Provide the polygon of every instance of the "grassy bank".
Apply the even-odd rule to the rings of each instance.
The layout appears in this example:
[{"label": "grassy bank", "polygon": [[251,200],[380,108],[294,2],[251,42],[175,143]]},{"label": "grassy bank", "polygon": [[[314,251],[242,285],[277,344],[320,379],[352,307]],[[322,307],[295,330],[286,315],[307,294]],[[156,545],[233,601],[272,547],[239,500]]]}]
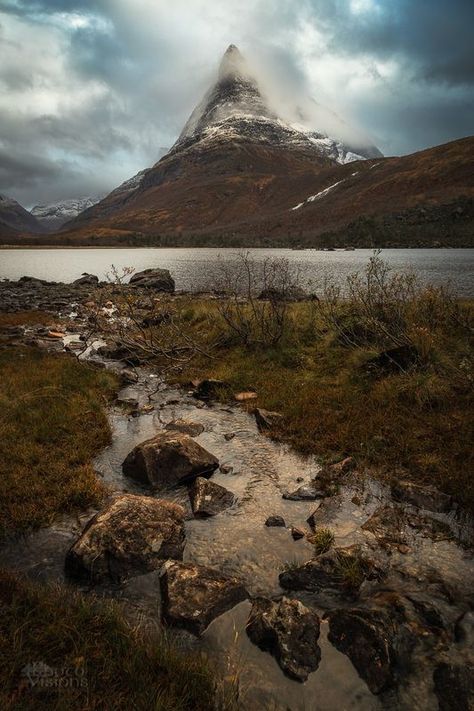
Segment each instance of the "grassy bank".
[{"label": "grassy bank", "polygon": [[98,504],[102,499],[104,491],[91,466],[91,460],[110,440],[110,431],[104,406],[116,387],[116,379],[112,374],[80,364],[72,357],[44,354],[32,348],[0,351],[0,533],[16,532],[48,524],[56,513],[81,509]]},{"label": "grassy bank", "polygon": [[[133,708],[142,711],[208,711],[217,707],[213,675],[204,659],[198,655],[176,651],[160,633],[147,637],[127,624],[118,605],[56,588],[38,587],[0,571],[0,708],[18,711],[32,709],[56,710],[77,709],[121,711]],[[49,670],[39,667],[39,663],[47,666]]]}]

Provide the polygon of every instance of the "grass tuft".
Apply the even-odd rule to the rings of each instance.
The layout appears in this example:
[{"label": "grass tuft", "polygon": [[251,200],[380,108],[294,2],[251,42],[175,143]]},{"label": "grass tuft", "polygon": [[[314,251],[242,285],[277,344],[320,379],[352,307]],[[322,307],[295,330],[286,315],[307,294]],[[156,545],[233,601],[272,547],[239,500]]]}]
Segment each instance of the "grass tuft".
[{"label": "grass tuft", "polygon": [[314,545],[316,556],[327,552],[333,543],[334,541],[334,535],[332,531],[327,528],[322,527],[316,529],[312,534],[307,537],[309,542]]}]

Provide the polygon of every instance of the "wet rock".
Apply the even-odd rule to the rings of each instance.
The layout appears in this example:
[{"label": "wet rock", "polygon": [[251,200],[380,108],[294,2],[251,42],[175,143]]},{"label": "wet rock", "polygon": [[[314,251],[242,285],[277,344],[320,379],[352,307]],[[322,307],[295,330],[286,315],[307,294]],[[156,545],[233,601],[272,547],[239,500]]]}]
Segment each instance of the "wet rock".
[{"label": "wet rock", "polygon": [[392,484],[391,489],[392,496],[397,502],[407,503],[426,510],[443,513],[447,512],[452,508],[453,504],[452,497],[439,491],[433,487],[427,486],[422,486],[409,481],[402,480]]},{"label": "wet rock", "polygon": [[293,539],[295,540],[299,540],[305,537],[305,533],[306,532],[301,529],[296,527],[292,527],[291,530],[291,534]]},{"label": "wet rock", "polygon": [[406,524],[406,520],[402,510],[389,505],[385,505],[377,509],[374,513],[362,526],[362,530],[371,532],[380,543],[407,545],[407,538],[405,528]]},{"label": "wet rock", "polygon": [[282,498],[286,500],[297,501],[313,501],[324,497],[326,494],[314,485],[312,484],[302,486],[292,492],[287,492],[283,493]]},{"label": "wet rock", "polygon": [[198,383],[193,394],[195,398],[207,401],[208,400],[217,399],[224,394],[228,394],[230,391],[230,385],[224,381],[216,379],[205,379]]},{"label": "wet rock", "polygon": [[323,498],[333,496],[337,493],[339,485],[342,479],[355,469],[356,464],[354,458],[350,457],[344,459],[334,464],[324,466],[318,473],[307,488],[308,492],[314,490],[314,499]]},{"label": "wet rock", "polygon": [[132,365],[140,365],[141,359],[138,354],[134,353],[130,347],[119,341],[110,341],[105,344],[98,347],[97,352],[102,357],[113,360],[122,360]]},{"label": "wet rock", "polygon": [[156,268],[154,269],[147,269],[133,274],[130,280],[130,284],[136,286],[147,288],[152,288],[158,291],[168,292],[172,293],[175,289],[175,283],[168,269],[162,269]]},{"label": "wet rock", "polygon": [[363,554],[359,546],[355,545],[345,548],[335,548],[314,558],[300,566],[282,572],[279,576],[280,585],[285,589],[294,590],[305,590],[315,592],[331,591],[351,595],[355,595],[365,580],[378,580],[384,577],[384,572],[374,561]]},{"label": "wet rock", "polygon": [[461,618],[457,620],[455,627],[455,636],[456,642],[463,644],[472,648],[474,648],[474,611],[468,611],[463,614]]},{"label": "wet rock", "polygon": [[318,526],[318,517],[319,507],[314,511],[313,511],[307,519],[307,522],[309,526],[310,526],[312,530],[316,530]]},{"label": "wet rock", "polygon": [[409,528],[415,529],[421,536],[430,538],[435,541],[448,540],[453,539],[453,534],[448,524],[439,520],[404,510],[401,506],[393,505],[385,505],[377,509],[372,516],[361,526],[362,530],[371,532],[382,545],[406,546],[408,542]]},{"label": "wet rock", "polygon": [[163,567],[160,576],[160,586],[162,601],[162,618],[170,625],[186,629],[199,636],[214,619],[247,598],[247,591],[238,579],[222,575],[218,571],[205,567],[168,561]]},{"label": "wet rock", "polygon": [[197,477],[189,491],[190,500],[193,512],[196,517],[205,517],[214,516],[229,507],[234,503],[235,499],[234,495],[224,487],[201,477]]},{"label": "wet rock", "polygon": [[286,527],[286,525],[285,521],[283,517],[278,515],[272,515],[267,518],[265,522],[265,526],[270,527]]},{"label": "wet rock", "polygon": [[405,372],[417,366],[420,362],[420,355],[416,347],[412,345],[405,345],[384,351],[374,358],[370,359],[365,365],[368,371],[378,370],[387,373]]},{"label": "wet rock", "polygon": [[414,609],[424,626],[431,632],[437,634],[441,633],[445,629],[445,625],[441,613],[432,603],[428,602],[419,595],[417,596],[412,594],[406,597],[412,604]]},{"label": "wet rock", "polygon": [[115,498],[105,509],[94,516],[87,525],[79,538],[70,549],[66,557],[65,566],[67,573],[73,577],[97,583],[108,580],[117,582],[124,578],[149,572],[159,568],[166,558],[182,559],[185,541],[184,520],[185,513],[183,508],[177,504],[148,497],[127,494]]},{"label": "wet rock", "polygon": [[124,368],[119,373],[120,380],[124,384],[137,384],[139,377],[137,372],[130,369]]},{"label": "wet rock", "polygon": [[254,412],[257,425],[260,430],[266,430],[271,429],[278,425],[281,421],[283,417],[281,413],[269,411],[265,409],[261,408],[256,408]]},{"label": "wet rock", "polygon": [[200,435],[204,431],[204,427],[202,424],[182,419],[177,419],[170,422],[165,425],[165,429],[169,431],[175,431],[183,433],[188,435],[192,437],[196,437]]},{"label": "wet rock", "polygon": [[273,655],[286,675],[301,682],[305,681],[310,673],[318,668],[321,657],[321,653],[318,643],[320,631],[320,620],[317,614],[306,607],[299,601],[285,598],[277,602],[262,598],[258,598],[254,600],[246,628],[247,634],[253,643],[263,650]]},{"label": "wet rock", "polygon": [[86,273],[83,273],[81,277],[73,281],[73,284],[78,285],[97,286],[99,282],[98,277],[94,275]]},{"label": "wet rock", "polygon": [[117,397],[116,401],[118,405],[120,405],[124,406],[130,410],[138,410],[139,406],[139,402],[137,399],[133,398],[125,398]]},{"label": "wet rock", "polygon": [[348,656],[360,676],[366,683],[372,693],[377,694],[392,686],[395,680],[397,624],[394,615],[390,615],[376,609],[362,609],[354,608],[332,610],[327,616],[329,623],[328,639],[338,650]]},{"label": "wet rock", "polygon": [[124,461],[122,467],[124,474],[143,484],[151,485],[155,489],[161,489],[192,481],[199,476],[210,476],[219,466],[218,459],[193,440],[189,435],[171,431],[164,431],[136,446],[129,454]]},{"label": "wet rock", "polygon": [[445,662],[438,665],[434,671],[433,676],[435,693],[438,699],[439,707],[439,711],[472,711],[474,708],[474,667],[471,665],[453,664]]}]

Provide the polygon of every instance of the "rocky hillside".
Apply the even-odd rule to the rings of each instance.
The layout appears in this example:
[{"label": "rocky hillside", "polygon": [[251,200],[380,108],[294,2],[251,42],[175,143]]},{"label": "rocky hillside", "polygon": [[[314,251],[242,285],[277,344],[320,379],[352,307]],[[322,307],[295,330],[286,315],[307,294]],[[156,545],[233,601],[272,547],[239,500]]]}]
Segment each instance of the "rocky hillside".
[{"label": "rocky hillside", "polygon": [[15,200],[7,196],[0,194],[0,236],[16,235],[19,232],[27,232],[40,233],[44,230],[41,225],[34,216],[33,216]]}]

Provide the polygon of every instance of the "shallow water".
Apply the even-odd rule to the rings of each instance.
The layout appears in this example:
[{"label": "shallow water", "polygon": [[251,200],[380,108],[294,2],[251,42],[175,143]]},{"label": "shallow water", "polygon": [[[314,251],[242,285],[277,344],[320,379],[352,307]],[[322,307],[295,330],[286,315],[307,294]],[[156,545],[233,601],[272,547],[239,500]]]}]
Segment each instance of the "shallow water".
[{"label": "shallow water", "polygon": [[[204,431],[196,440],[234,470],[230,473],[216,472],[212,479],[232,491],[238,499],[234,506],[209,519],[193,520],[185,487],[159,494],[187,507],[185,561],[206,565],[242,579],[251,595],[278,596],[282,594],[277,575],[288,562],[304,562],[313,556],[313,547],[304,539],[294,542],[288,528],[268,528],[263,525],[268,515],[282,514],[288,526],[294,525],[309,530],[305,520],[318,506],[318,502],[295,502],[282,499],[282,492],[299,487],[299,477],[306,481],[318,472],[318,464],[311,458],[304,458],[259,433],[254,418],[239,406],[205,405],[188,394],[162,384],[152,373],[141,371],[139,384],[123,388],[118,397],[138,400],[140,406],[154,406],[152,411],[133,418],[120,404],[109,411],[114,440],[95,461],[95,469],[113,491],[143,491],[121,473],[122,460],[135,445],[153,435],[174,419],[183,418],[203,424]],[[327,641],[327,623],[322,620],[320,643],[323,661],[304,685],[286,678],[274,658],[251,643],[244,631],[251,603],[244,602],[215,620],[199,640],[184,632],[175,633],[176,641],[190,648],[206,650],[222,673],[239,672],[242,708],[254,710],[327,711],[387,709],[421,710],[438,707],[432,688],[432,654],[439,654],[439,640],[421,637],[413,653],[413,665],[396,690],[375,698],[358,675],[349,659]],[[435,604],[451,627],[472,602],[473,553],[452,541],[434,542],[414,530],[410,533],[408,554],[380,549],[373,536],[360,528],[379,506],[389,500],[388,488],[370,479],[357,478],[341,488],[339,494],[323,501],[318,510],[319,521],[334,530],[336,546],[360,542],[371,545],[375,553],[390,562],[390,572],[383,584],[363,583],[359,605],[372,599],[374,592],[395,591]],[[64,581],[63,567],[66,551],[94,512],[90,510],[76,519],[66,516],[51,527],[0,547],[0,563],[21,571],[36,579]],[[132,616],[155,622],[159,619],[159,572],[132,578],[120,586],[102,587],[99,593],[121,599]],[[323,616],[326,609],[347,604],[331,595],[295,594]],[[458,519],[438,515],[459,533]],[[452,646],[449,655],[464,655],[465,651]],[[464,522],[464,532],[472,532],[469,523]]]},{"label": "shallow water", "polygon": [[[86,248],[82,249],[0,249],[0,278],[17,279],[24,275],[28,275],[51,281],[71,282],[85,272],[96,274],[103,280],[113,265],[120,270],[124,267],[133,267],[136,271],[152,267],[168,268],[175,279],[177,290],[207,290],[210,286],[210,277],[219,259],[229,259],[235,257],[238,249],[206,248],[165,248],[161,249],[131,248],[109,248],[103,249]],[[384,249],[381,256],[396,270],[413,269],[423,282],[438,284],[451,282],[454,291],[460,296],[474,296],[474,249]],[[247,250],[257,261],[270,257],[285,257],[311,281],[314,291],[318,294],[325,278],[341,282],[351,273],[363,269],[372,254],[370,249],[326,252],[314,250],[268,249],[261,248]]]}]

